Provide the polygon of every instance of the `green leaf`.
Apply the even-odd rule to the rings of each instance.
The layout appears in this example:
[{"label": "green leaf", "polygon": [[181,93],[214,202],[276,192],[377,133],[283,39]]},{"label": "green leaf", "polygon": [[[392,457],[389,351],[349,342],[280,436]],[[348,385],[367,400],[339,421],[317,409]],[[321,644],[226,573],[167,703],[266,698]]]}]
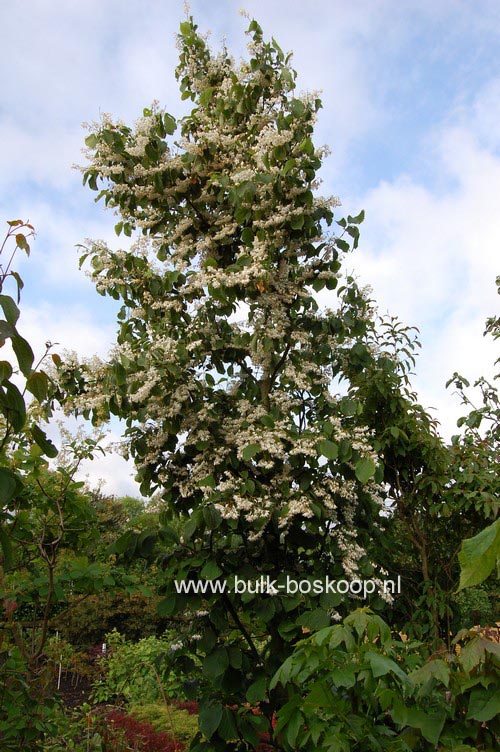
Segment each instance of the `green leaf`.
[{"label": "green leaf", "polygon": [[167,113],[165,113],[163,119],[165,131],[167,135],[173,135],[176,129],[176,121],[174,117]]},{"label": "green leaf", "polygon": [[200,105],[205,106],[211,101],[213,94],[215,90],[215,87],[209,87],[201,92],[199,96],[199,101]]},{"label": "green leaf", "polygon": [[4,312],[7,322],[13,326],[15,326],[20,314],[19,310],[13,299],[9,296],[4,295],[0,295],[0,304]]},{"label": "green leaf", "polygon": [[261,445],[256,443],[254,444],[250,444],[245,447],[242,452],[242,457],[244,461],[248,461],[252,459],[257,453],[261,451]]},{"label": "green leaf", "polygon": [[213,475],[211,474],[205,477],[198,482],[198,486],[201,487],[208,487],[213,489],[216,487],[216,483]]},{"label": "green leaf", "polygon": [[368,651],[366,655],[369,662],[374,677],[378,678],[391,672],[398,676],[402,681],[407,682],[407,676],[403,670],[398,665],[395,661],[381,654],[370,651]]},{"label": "green leaf", "polygon": [[254,234],[253,232],[250,228],[246,227],[242,230],[241,237],[241,239],[244,244],[248,246],[252,245],[254,238]]},{"label": "green leaf", "polygon": [[500,713],[500,687],[493,692],[487,689],[481,688],[476,688],[471,693],[468,710],[467,719],[471,719],[483,722],[490,721]]},{"label": "green leaf", "polygon": [[363,484],[367,482],[375,473],[376,469],[376,465],[374,461],[370,458],[362,458],[356,463],[355,470],[355,474],[357,479]]},{"label": "green leaf", "polygon": [[12,382],[7,382],[0,392],[0,409],[5,416],[11,423],[14,430],[19,431],[23,428],[26,418],[26,409],[23,397],[18,388]]},{"label": "green leaf", "polygon": [[49,380],[47,376],[44,372],[38,371],[31,374],[26,381],[26,387],[36,398],[40,403],[48,396]]},{"label": "green leaf", "polygon": [[198,521],[195,516],[191,516],[187,521],[184,526],[184,537],[186,540],[190,540],[194,534],[198,527]]},{"label": "green leaf", "polygon": [[352,224],[359,224],[363,222],[365,217],[365,211],[361,210],[359,214],[356,216],[348,216],[348,222]]},{"label": "green leaf", "polygon": [[16,335],[16,331],[13,326],[4,320],[0,320],[0,341],[2,345],[6,339],[14,337]]},{"label": "green leaf", "polygon": [[98,140],[96,135],[92,133],[93,134],[88,134],[90,135],[85,138],[85,144],[91,149],[95,149],[96,145],[97,147]]},{"label": "green leaf", "polygon": [[201,570],[200,575],[202,579],[209,580],[214,580],[222,574],[222,570],[215,561],[207,561]]},{"label": "green leaf", "polygon": [[157,606],[157,610],[158,614],[162,617],[170,616],[175,612],[176,606],[176,594],[172,593],[164,598],[159,602]]},{"label": "green leaf", "polygon": [[465,588],[480,584],[489,576],[500,558],[500,518],[473,537],[463,541],[459,555],[459,560],[461,571],[458,593]]},{"label": "green leaf", "polygon": [[14,472],[8,468],[4,467],[0,467],[0,501],[2,505],[6,505],[11,500],[15,493],[18,484],[16,476]]},{"label": "green leaf", "polygon": [[193,29],[192,23],[190,21],[180,22],[180,32],[182,36],[189,36],[191,33]]},{"label": "green leaf", "polygon": [[222,521],[222,517],[219,511],[212,505],[203,508],[203,516],[206,526],[208,530],[213,530],[217,529],[220,525]]},{"label": "green leaf", "polygon": [[252,704],[254,704],[265,699],[267,692],[267,681],[266,677],[261,677],[252,683],[249,687],[246,693],[246,699]]},{"label": "green leaf", "polygon": [[211,679],[214,679],[220,676],[225,672],[229,665],[229,657],[226,648],[218,648],[207,656],[204,658],[202,669],[205,676]]},{"label": "green leaf", "polygon": [[305,106],[302,101],[297,99],[293,99],[290,104],[290,110],[291,114],[295,117],[300,117],[305,111]]},{"label": "green leaf", "polygon": [[217,727],[218,735],[225,741],[234,741],[238,739],[238,732],[235,721],[233,712],[230,708],[224,707],[221,721],[220,722]]},{"label": "green leaf", "polygon": [[437,745],[446,718],[446,714],[445,710],[429,714],[417,708],[407,708],[398,702],[390,713],[395,723],[401,726],[409,726],[420,730],[424,738],[433,745]]},{"label": "green leaf", "polygon": [[296,159],[294,158],[290,158],[292,159],[288,159],[281,171],[282,175],[285,176],[289,173],[292,168],[296,165]]},{"label": "green leaf", "polygon": [[0,383],[9,380],[12,375],[12,367],[9,362],[5,361],[0,361]]},{"label": "green leaf", "polygon": [[331,624],[331,620],[327,612],[321,608],[317,608],[301,615],[296,621],[297,625],[305,627],[311,630],[319,630],[327,627]]},{"label": "green leaf", "polygon": [[58,453],[58,450],[55,446],[47,437],[44,431],[36,425],[32,425],[31,431],[33,438],[38,445],[42,450],[47,457],[52,458],[56,457]]},{"label": "green leaf", "polygon": [[[11,568],[13,560],[12,543],[8,535],[0,527],[0,547],[3,555],[4,565],[7,568]],[[0,490],[0,499],[2,499],[1,492]]]},{"label": "green leaf", "polygon": [[16,333],[11,339],[12,343],[12,347],[16,355],[19,367],[24,376],[28,377],[30,375],[32,366],[34,359],[34,355],[30,345],[25,339]]},{"label": "green leaf", "polygon": [[422,684],[432,678],[434,678],[443,684],[448,687],[450,676],[450,665],[441,659],[434,659],[429,661],[422,667],[414,671],[409,675],[409,679],[416,685]]},{"label": "green leaf", "polygon": [[301,214],[300,215],[296,215],[292,216],[291,223],[291,228],[297,230],[301,229],[304,225],[304,216],[305,215]]},{"label": "green leaf", "polygon": [[302,714],[297,710],[291,717],[288,722],[284,731],[284,735],[287,741],[293,749],[295,747],[295,743],[297,739],[298,734],[304,722]]},{"label": "green leaf", "polygon": [[338,455],[338,445],[327,439],[325,439],[318,442],[317,449],[318,453],[323,456],[330,460],[335,460]]}]

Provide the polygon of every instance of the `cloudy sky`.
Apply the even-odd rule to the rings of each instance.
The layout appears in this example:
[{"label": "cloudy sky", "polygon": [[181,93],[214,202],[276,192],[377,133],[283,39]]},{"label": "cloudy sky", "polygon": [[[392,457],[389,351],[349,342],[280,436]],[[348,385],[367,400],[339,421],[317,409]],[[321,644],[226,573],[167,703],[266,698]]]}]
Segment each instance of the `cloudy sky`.
[{"label": "cloudy sky", "polygon": [[[202,30],[210,31],[214,48],[224,40],[235,56],[245,55],[245,20],[238,12],[242,5],[285,50],[293,50],[300,90],[321,90],[324,106],[317,129],[316,143],[327,143],[333,151],[323,169],[324,193],[340,196],[343,214],[366,211],[359,251],[348,260],[363,284],[370,284],[382,312],[389,312],[420,329],[423,346],[414,380],[423,404],[434,408],[444,436],[450,436],[461,410],[455,395],[445,390],[446,379],[456,370],[473,379],[491,372],[496,353],[493,343],[482,337],[485,317],[499,312],[494,278],[500,273],[500,7],[498,0],[327,0],[192,0],[191,9]],[[20,259],[18,268],[25,281],[21,331],[41,351],[46,339],[84,355],[105,354],[115,336],[114,304],[98,296],[78,265],[76,245],[88,237],[104,239],[118,247],[112,215],[93,203],[94,194],[81,186],[81,176],[71,165],[82,162],[83,122],[97,119],[102,111],[132,122],[155,99],[175,115],[183,112],[174,75],[176,60],[175,35],[184,14],[182,0],[22,0],[1,4],[0,87],[0,223],[12,218],[30,219],[38,231],[30,260]],[[92,482],[101,477],[113,493],[134,492],[130,469],[115,456],[86,468]]]}]

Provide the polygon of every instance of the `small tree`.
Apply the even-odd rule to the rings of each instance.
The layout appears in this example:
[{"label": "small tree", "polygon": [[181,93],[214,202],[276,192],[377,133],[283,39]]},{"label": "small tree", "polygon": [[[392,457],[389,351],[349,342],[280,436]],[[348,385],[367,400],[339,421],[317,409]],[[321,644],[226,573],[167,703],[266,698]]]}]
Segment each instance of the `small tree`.
[{"label": "small tree", "polygon": [[[59,452],[41,426],[51,416],[56,387],[46,369],[46,360],[51,344],[37,364],[31,346],[18,330],[20,294],[24,282],[12,266],[18,250],[30,253],[29,240],[34,233],[33,226],[20,220],[8,221],[8,230],[0,247],[0,306],[5,318],[0,319],[0,348],[4,348],[0,362],[0,744],[2,750],[39,750],[42,738],[57,732],[53,681],[53,665],[44,653],[55,613],[66,605],[69,592],[90,594],[103,585],[113,584],[112,578],[88,561],[73,555],[79,537],[93,518],[91,507],[74,478],[81,461],[93,457],[97,442],[92,439],[68,442],[65,452]],[[9,293],[9,283],[15,283],[16,293],[13,298]],[[49,459],[57,461],[56,469],[49,468]],[[58,363],[58,355],[51,356]]]},{"label": "small tree", "polygon": [[[129,250],[112,250],[101,242],[90,241],[83,258],[89,257],[97,290],[123,302],[116,348],[106,363],[67,362],[59,377],[64,389],[74,393],[65,406],[100,423],[115,414],[127,420],[127,447],[135,462],[143,494],[160,493],[164,501],[160,535],[175,547],[164,561],[162,613],[191,613],[192,637],[185,645],[203,658],[200,723],[203,734],[192,749],[240,749],[258,746],[260,731],[273,736],[272,715],[281,702],[279,691],[269,692],[268,681],[302,633],[327,625],[349,609],[349,598],[338,593],[314,593],[313,579],[373,576],[375,571],[365,551],[378,526],[381,472],[357,401],[336,395],[333,386],[350,371],[359,372],[372,357],[364,339],[371,314],[370,304],[351,278],[340,288],[338,310],[320,311],[314,292],[336,289],[343,255],[356,245],[363,214],[340,221],[341,237],[329,232],[337,199],[315,197],[323,150],[315,147],[311,137],[321,101],[314,95],[297,95],[290,60],[274,40],[267,42],[255,20],[248,27],[250,59],[237,65],[226,50],[213,54],[190,17],[180,26],[178,78],[183,98],[195,103],[190,114],[178,121],[156,105],[145,110],[134,129],[105,115],[86,139],[90,164],[84,168],[84,181],[121,215],[116,234],[142,233]],[[225,582],[231,591],[179,594],[173,580]],[[263,575],[275,583],[263,594],[235,594],[235,578],[255,582]],[[286,575],[308,582],[300,593],[286,592]],[[178,651],[184,672],[191,666],[188,652]],[[247,703],[259,703],[264,716],[252,713]]]}]

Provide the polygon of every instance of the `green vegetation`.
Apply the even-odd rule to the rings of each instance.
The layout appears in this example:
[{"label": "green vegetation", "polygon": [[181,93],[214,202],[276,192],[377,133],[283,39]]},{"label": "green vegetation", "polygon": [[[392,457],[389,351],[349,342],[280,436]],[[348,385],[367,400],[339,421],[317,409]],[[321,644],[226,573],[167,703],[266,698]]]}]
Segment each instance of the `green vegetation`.
[{"label": "green vegetation", "polygon": [[[448,445],[412,390],[410,379],[418,341],[412,328],[378,315],[374,303],[343,270],[347,254],[355,251],[364,214],[335,219],[336,200],[315,195],[323,153],[311,140],[321,100],[295,91],[295,71],[275,40],[267,41],[255,20],[248,27],[250,59],[236,64],[226,49],[214,54],[190,17],[180,25],[178,78],[183,99],[192,101],[192,111],[178,122],[160,107],[146,108],[134,128],[105,116],[89,130],[84,182],[120,215],[115,231],[135,241],[120,251],[94,241],[83,251],[99,293],[120,301],[118,341],[108,361],[78,361],[47,351],[39,362],[17,328],[22,280],[10,267],[17,249],[29,252],[31,225],[11,220],[1,253],[15,253],[0,270],[0,346],[11,345],[0,365],[0,744],[1,750],[114,750],[228,752],[259,750],[342,752],[371,750],[465,752],[494,750],[498,742],[499,662],[495,575],[499,565],[500,403],[496,386],[479,378],[480,405],[472,404],[468,380],[456,373],[450,379],[465,406],[458,433]],[[58,407],[91,420],[96,430],[114,415],[126,421],[125,443],[148,501],[108,498],[75,479],[81,462],[100,452],[99,436],[64,438],[57,449],[46,425]],[[328,579],[376,583],[364,602],[354,594],[315,591],[313,581]],[[236,592],[235,581],[256,582],[274,581],[273,591]],[[402,593],[392,598],[383,591],[382,580],[401,577]],[[311,586],[293,594],[282,587],[288,577]],[[331,290],[332,310],[320,308],[316,293]],[[490,318],[485,333],[500,338],[500,318]],[[200,583],[230,587],[195,591]]]}]

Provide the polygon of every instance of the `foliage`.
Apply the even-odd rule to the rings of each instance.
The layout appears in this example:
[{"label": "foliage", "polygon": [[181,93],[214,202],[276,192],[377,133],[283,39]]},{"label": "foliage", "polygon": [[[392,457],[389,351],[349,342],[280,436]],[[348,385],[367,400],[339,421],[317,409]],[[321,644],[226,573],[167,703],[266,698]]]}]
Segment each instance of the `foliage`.
[{"label": "foliage", "polygon": [[152,636],[142,639],[137,642],[129,642],[114,629],[112,632],[106,635],[107,655],[101,659],[102,677],[94,684],[93,695],[94,701],[101,702],[122,696],[126,701],[134,703],[153,703],[162,699],[164,693],[169,698],[184,697],[183,678],[173,673],[167,656],[175,652],[176,644],[171,633],[159,638]]},{"label": "foliage", "polygon": [[[118,629],[128,640],[135,640],[153,635],[159,636],[168,626],[169,620],[158,615],[157,606],[160,598],[149,592],[153,586],[150,577],[133,577],[129,575],[128,589],[135,592],[127,592],[127,589],[115,589],[110,592],[105,591],[98,594],[92,594],[83,600],[77,596],[68,598],[69,609],[57,616],[57,628],[64,637],[74,644],[85,647],[104,642],[106,634],[114,629]],[[148,587],[145,582],[150,582]]]},{"label": "foliage", "polygon": [[[0,348],[10,342],[12,354],[0,362],[0,596],[2,606],[0,628],[2,660],[0,666],[1,703],[0,712],[0,737],[3,749],[38,749],[39,738],[54,730],[56,703],[51,696],[51,666],[44,658],[43,652],[48,635],[52,603],[64,596],[56,571],[62,551],[72,538],[71,527],[79,524],[85,515],[80,508],[78,486],[72,479],[81,459],[92,455],[95,444],[84,445],[65,461],[61,458],[57,472],[49,471],[47,458],[54,459],[59,453],[39,424],[51,415],[54,387],[48,373],[40,368],[50,349],[49,342],[45,354],[37,364],[30,345],[18,332],[20,292],[23,286],[20,275],[11,268],[17,250],[30,251],[28,240],[34,233],[33,226],[20,220],[8,221],[8,231],[0,249],[0,257],[10,250],[9,244],[15,244],[9,260],[0,267],[0,302],[5,318],[0,323]],[[16,300],[5,293],[5,288],[13,280],[17,288]],[[32,403],[26,402],[29,393]],[[55,363],[59,356],[52,355]]]},{"label": "foliage", "polygon": [[[80,598],[116,584],[108,565],[94,561],[82,552],[92,538],[92,525],[95,515],[82,483],[74,480],[82,460],[92,458],[99,449],[97,438],[88,437],[67,438],[58,451],[40,425],[51,417],[55,402],[61,395],[46,364],[51,345],[47,343],[45,353],[37,364],[30,345],[20,334],[17,327],[22,279],[11,267],[18,249],[29,252],[28,238],[34,234],[32,226],[17,219],[8,223],[9,228],[0,249],[0,256],[14,248],[7,263],[0,267],[0,304],[6,319],[0,322],[0,347],[10,344],[11,350],[0,363],[0,527],[0,643],[1,647],[0,678],[1,693],[0,720],[0,737],[2,749],[38,750],[42,737],[55,733],[58,711],[53,689],[54,665],[49,638],[54,620],[68,604],[69,597]],[[17,287],[16,301],[5,293],[6,286],[13,281]],[[52,366],[60,363],[59,355],[51,354]]]},{"label": "foliage", "polygon": [[464,630],[454,639],[454,652],[441,651],[426,657],[423,644],[409,641],[405,634],[394,639],[387,624],[368,609],[358,609],[340,624],[321,630],[311,637],[301,641],[273,678],[271,686],[281,683],[288,691],[288,701],[277,713],[277,727],[284,750],[317,750],[321,752],[349,752],[357,750],[433,750],[438,744],[441,751],[480,749],[493,751],[500,729],[497,716],[500,710],[498,683],[500,672],[500,649],[497,630]]},{"label": "foliage", "polygon": [[3,639],[0,645],[0,744],[2,751],[39,750],[39,740],[46,734],[54,734],[57,729],[57,714],[58,704],[51,691],[51,673],[48,666],[44,666],[35,673],[28,665],[26,660],[17,647],[10,644]]},{"label": "foliage", "polygon": [[59,714],[56,718],[58,725],[56,733],[45,739],[40,749],[44,752],[130,752],[131,748],[123,731],[113,727],[107,716],[109,711],[103,708],[91,709],[87,703],[77,709],[72,713]]},{"label": "foliage", "polygon": [[[374,539],[374,546],[390,575],[402,574],[403,594],[396,604],[392,618],[404,631],[421,639],[433,639],[436,646],[461,626],[461,614],[455,594],[459,570],[458,554],[463,537],[475,537],[498,512],[498,500],[500,492],[499,437],[495,422],[498,418],[498,396],[493,386],[483,387],[484,407],[479,411],[475,408],[458,423],[465,429],[447,446],[438,433],[437,424],[418,402],[416,394],[411,390],[409,378],[419,343],[411,327],[405,327],[394,318],[371,322],[366,340],[374,356],[362,370],[350,372],[349,397],[362,403],[363,409],[360,418],[370,426],[375,436],[374,445],[383,461],[384,480],[387,485],[387,517],[384,534]],[[492,425],[484,436],[478,430],[482,419],[492,420]],[[462,390],[467,382],[455,373],[455,381]],[[486,611],[493,611],[494,595]],[[471,405],[462,391],[462,402]]]},{"label": "foliage", "polygon": [[168,711],[164,704],[157,703],[155,704],[143,704],[129,705],[128,710],[129,714],[137,720],[149,723],[156,731],[163,731],[171,734],[173,729],[176,739],[187,744],[189,744],[196,734],[198,730],[198,724],[197,715],[175,707],[169,706]]},{"label": "foliage", "polygon": [[[344,255],[357,246],[363,213],[333,222],[337,199],[314,196],[324,152],[312,140],[320,100],[314,95],[297,95],[289,56],[252,21],[248,27],[250,59],[237,65],[226,49],[214,54],[190,17],[180,27],[178,76],[182,98],[192,100],[193,110],[179,121],[155,104],[131,127],[106,115],[89,130],[84,182],[119,215],[116,232],[135,239],[129,249],[114,250],[98,240],[83,249],[98,291],[121,302],[117,344],[107,361],[68,359],[57,368],[60,396],[68,413],[82,414],[98,425],[116,415],[127,422],[125,449],[134,459],[142,493],[162,499],[153,524],[131,524],[110,549],[126,566],[153,566],[161,595],[159,614],[178,621],[177,650],[165,651],[152,636],[132,646],[117,636],[97,698],[123,693],[130,699],[156,699],[155,681],[146,669],[153,664],[168,688],[175,674],[195,677],[184,689],[199,700],[200,731],[190,745],[192,750],[256,749],[264,733],[277,748],[364,749],[426,749],[440,741],[444,749],[494,744],[490,724],[495,649],[488,636],[465,632],[453,649],[450,640],[460,608],[456,592],[462,537],[473,540],[462,549],[463,586],[486,576],[495,560],[496,522],[499,489],[498,400],[496,389],[482,378],[483,407],[470,409],[460,436],[447,446],[409,385],[417,344],[412,330],[393,319],[377,321],[369,296],[349,276],[338,286]],[[392,623],[427,642],[405,642],[392,637],[386,623],[369,611],[358,611],[333,627],[356,603],[339,593],[286,592],[287,575],[303,581],[381,577],[385,568],[392,578],[403,572],[404,597],[393,606]],[[320,310],[315,292],[336,289],[335,309]],[[274,584],[257,592],[236,592],[236,580],[255,583],[262,578]],[[475,580],[469,573],[478,541],[487,559]],[[389,610],[380,590],[370,601],[372,609]],[[499,333],[497,318],[486,325],[495,338]],[[466,382],[455,373],[454,381],[460,390]]]},{"label": "foliage", "polygon": [[[276,578],[286,572],[299,579],[380,576],[365,552],[378,528],[382,472],[366,426],[357,418],[361,406],[331,392],[332,381],[364,368],[372,356],[363,341],[371,315],[370,305],[351,277],[340,287],[337,311],[320,311],[314,292],[337,288],[342,258],[357,243],[363,215],[337,220],[338,235],[330,231],[337,200],[314,197],[324,149],[315,148],[311,136],[321,101],[314,95],[297,95],[290,60],[275,41],[266,42],[255,20],[248,28],[250,60],[237,65],[225,50],[212,54],[191,18],[181,24],[178,76],[183,98],[193,100],[193,110],[178,123],[158,106],[146,110],[134,129],[105,116],[86,138],[90,162],[84,169],[84,181],[120,214],[117,234],[143,231],[130,250],[113,251],[99,241],[85,248],[98,291],[122,301],[117,347],[108,363],[65,361],[58,375],[68,409],[92,418],[96,425],[118,414],[127,422],[128,451],[134,457],[143,494],[157,493],[163,499],[159,536],[131,531],[116,542],[116,554],[146,556],[166,543],[171,549],[162,559],[160,614],[190,618],[192,627],[179,653],[179,671],[189,671],[195,654],[204,664],[198,690],[203,699],[200,712],[215,749],[227,749],[226,740],[236,737],[251,745],[258,743],[259,732],[271,729],[272,710],[281,703],[279,692],[268,693],[267,682],[303,631],[328,624],[336,608],[346,613],[350,606],[340,594],[241,596],[233,593],[177,594],[174,581]],[[266,703],[264,716],[227,709],[244,705],[248,696]]]}]

